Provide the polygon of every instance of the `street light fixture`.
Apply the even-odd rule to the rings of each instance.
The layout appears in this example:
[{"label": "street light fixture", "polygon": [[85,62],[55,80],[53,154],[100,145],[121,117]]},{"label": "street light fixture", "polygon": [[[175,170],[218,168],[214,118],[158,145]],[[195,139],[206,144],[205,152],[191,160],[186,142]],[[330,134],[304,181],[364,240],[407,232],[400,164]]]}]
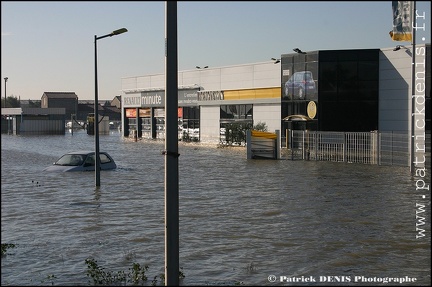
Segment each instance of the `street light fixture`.
[{"label": "street light fixture", "polygon": [[407,49],[405,46],[401,45],[397,45],[393,50],[393,51],[397,51],[401,49],[402,48]]},{"label": "street light fixture", "polygon": [[208,67],[209,66],[199,67],[201,66],[196,66],[197,69],[207,69]]},{"label": "street light fixture", "polygon": [[6,100],[7,96],[6,89],[6,85],[8,78],[9,77],[6,77],[4,78],[5,82],[5,95],[4,108],[6,108]]},{"label": "street light fixture", "polygon": [[99,145],[99,126],[98,103],[98,93],[97,60],[97,40],[104,39],[102,38],[110,37],[124,33],[128,31],[126,28],[122,28],[112,32],[112,33],[97,37],[97,35],[94,35],[95,62],[95,89],[94,112],[94,122],[95,144],[95,186],[98,187],[100,186],[100,168]]},{"label": "street light fixture", "polygon": [[274,64],[276,64],[280,62],[280,59],[272,58],[270,59],[274,61]]},{"label": "street light fixture", "polygon": [[294,48],[293,51],[298,53],[301,54],[306,54],[306,52],[304,52],[298,48]]}]

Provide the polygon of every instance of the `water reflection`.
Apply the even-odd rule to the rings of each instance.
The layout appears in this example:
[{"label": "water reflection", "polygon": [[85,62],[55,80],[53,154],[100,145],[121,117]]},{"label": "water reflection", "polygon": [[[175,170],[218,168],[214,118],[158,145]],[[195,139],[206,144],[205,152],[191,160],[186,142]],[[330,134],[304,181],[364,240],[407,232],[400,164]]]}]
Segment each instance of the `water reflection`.
[{"label": "water reflection", "polygon": [[[202,144],[179,144],[180,236],[180,264],[186,277],[182,281],[182,285],[231,285],[240,281],[247,285],[299,285],[294,283],[269,282],[268,275],[307,277],[333,276],[400,277],[408,276],[417,278],[416,286],[430,285],[430,225],[427,239],[415,239],[415,184],[407,168],[325,162],[278,160],[246,160],[246,148],[219,148]],[[165,143],[158,141],[132,141],[115,134],[100,136],[100,148],[110,153],[119,165],[115,171],[101,171],[101,188],[94,189],[94,173],[43,174],[42,168],[49,165],[66,151],[78,149],[93,149],[94,138],[83,133],[61,136],[2,136],[2,243],[13,243],[17,245],[2,261],[2,285],[41,285],[51,273],[55,275],[54,285],[89,285],[84,260],[91,255],[105,268],[114,272],[131,268],[133,261],[149,267],[148,274],[150,278],[164,272],[164,158],[161,154]],[[373,283],[343,282],[339,285],[377,285]],[[329,285],[327,281],[312,285]],[[426,221],[430,224],[430,212]]]}]

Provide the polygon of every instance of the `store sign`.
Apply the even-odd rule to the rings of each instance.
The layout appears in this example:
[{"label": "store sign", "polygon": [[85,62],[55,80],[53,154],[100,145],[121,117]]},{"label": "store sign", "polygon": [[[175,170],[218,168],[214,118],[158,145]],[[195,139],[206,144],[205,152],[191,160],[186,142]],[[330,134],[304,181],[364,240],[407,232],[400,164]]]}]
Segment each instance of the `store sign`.
[{"label": "store sign", "polygon": [[224,100],[224,92],[222,91],[199,91],[198,94],[198,100],[201,101],[219,101]]},{"label": "store sign", "polygon": [[192,90],[179,90],[178,93],[178,105],[181,106],[196,106],[198,101],[198,90],[196,89]]},{"label": "store sign", "polygon": [[130,95],[125,95],[123,101],[123,106],[126,107],[137,107],[141,106],[141,96],[138,94],[132,94]]},{"label": "store sign", "polygon": [[316,116],[317,111],[317,107],[315,102],[314,101],[310,101],[308,104],[307,108],[307,112],[308,116],[312,119]]},{"label": "store sign", "polygon": [[[165,91],[152,91],[128,94],[124,95],[123,105],[125,108],[130,107],[165,107]],[[190,89],[188,90],[178,90],[178,106],[197,106],[198,100],[198,89]]]},{"label": "store sign", "polygon": [[162,97],[160,94],[156,94],[154,95],[142,95],[141,100],[141,106],[149,107],[150,106],[161,106],[163,101],[162,102]]}]

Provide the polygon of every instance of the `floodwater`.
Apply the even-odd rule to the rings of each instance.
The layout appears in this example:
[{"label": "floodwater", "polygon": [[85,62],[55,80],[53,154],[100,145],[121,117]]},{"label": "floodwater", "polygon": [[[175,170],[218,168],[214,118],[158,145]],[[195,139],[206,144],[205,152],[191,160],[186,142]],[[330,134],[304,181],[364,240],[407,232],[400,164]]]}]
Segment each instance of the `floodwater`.
[{"label": "floodwater", "polygon": [[[179,281],[181,285],[271,285],[275,286],[298,285],[358,285],[430,286],[430,194],[416,191],[416,179],[412,177],[408,167],[402,167],[293,160],[247,160],[245,147],[221,148],[212,145],[179,142],[179,245],[180,268],[185,277]],[[81,131],[60,136],[1,136],[1,244],[14,244],[1,259],[1,285],[94,285],[87,273],[86,258],[94,258],[105,271],[128,271],[134,263],[147,266],[148,287],[154,277],[164,273],[165,256],[164,211],[164,180],[165,176],[164,141],[134,140],[121,137],[117,131],[100,136],[100,150],[110,152],[119,167],[112,171],[101,171],[101,187],[96,189],[94,172],[79,172],[46,174],[41,171],[68,150],[94,149],[94,138]],[[430,183],[430,173],[423,179]],[[405,283],[384,283],[397,280]]]}]

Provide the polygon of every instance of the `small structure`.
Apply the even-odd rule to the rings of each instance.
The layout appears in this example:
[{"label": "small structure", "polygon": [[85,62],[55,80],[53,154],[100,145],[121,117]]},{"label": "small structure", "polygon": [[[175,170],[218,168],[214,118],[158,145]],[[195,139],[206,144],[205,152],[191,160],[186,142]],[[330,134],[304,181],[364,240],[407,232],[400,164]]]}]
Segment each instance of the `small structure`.
[{"label": "small structure", "polygon": [[1,108],[2,118],[1,129],[2,133],[5,133],[17,135],[31,135],[48,134],[65,135],[65,108]]},{"label": "small structure", "polygon": [[[98,115],[99,119],[98,123],[99,127],[99,134],[109,134],[110,132],[110,120],[108,116],[102,116]],[[95,121],[95,117],[94,113],[89,113],[87,117],[86,126],[87,134],[92,135],[96,134],[95,133],[94,129]]]},{"label": "small structure", "polygon": [[247,130],[247,159],[280,159],[280,139],[278,130],[274,133],[260,131],[254,130]]}]

